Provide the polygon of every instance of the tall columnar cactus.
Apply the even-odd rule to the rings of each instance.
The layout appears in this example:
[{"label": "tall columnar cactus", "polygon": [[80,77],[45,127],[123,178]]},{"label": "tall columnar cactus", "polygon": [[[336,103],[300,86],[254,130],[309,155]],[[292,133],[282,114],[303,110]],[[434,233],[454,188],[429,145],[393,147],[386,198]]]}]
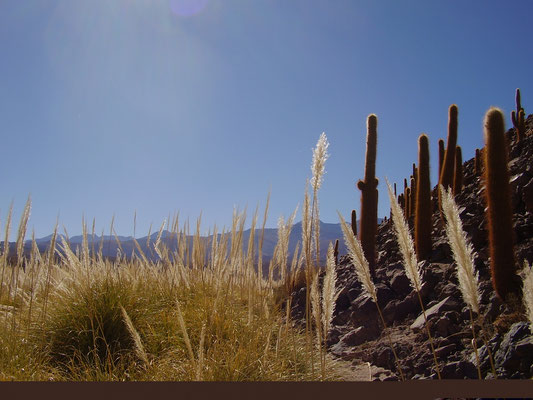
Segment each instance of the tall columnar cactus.
[{"label": "tall columnar cactus", "polygon": [[410,216],[411,208],[411,189],[408,187],[407,186],[405,193],[405,217],[407,220]]},{"label": "tall columnar cactus", "polygon": [[516,131],[517,141],[520,141],[523,137],[525,133],[525,112],[521,105],[521,99],[520,90],[518,87],[516,90],[516,112],[514,109],[511,113],[511,119],[514,127]]},{"label": "tall columnar cactus", "polygon": [[486,114],[484,122],[485,149],[484,154],[484,170],[485,193],[487,205],[487,215],[489,239],[489,246],[492,282],[494,288],[498,296],[503,300],[509,300],[509,295],[521,296],[520,280],[516,273],[517,269],[513,245],[513,227],[509,180],[507,141],[504,134],[504,118],[501,110],[492,107]]},{"label": "tall columnar cactus", "polygon": [[362,248],[365,256],[369,264],[372,275],[374,274],[376,259],[377,212],[378,210],[378,192],[377,190],[378,180],[375,176],[375,168],[377,148],[377,116],[372,114],[367,117],[367,135],[366,150],[365,171],[364,180],[359,180],[357,186],[361,192],[360,228],[359,232]]},{"label": "tall columnar cactus", "polygon": [[356,210],[352,210],[351,215],[351,226],[353,234],[357,237],[357,223]]},{"label": "tall columnar cactus", "polygon": [[421,134],[418,140],[418,171],[416,197],[415,224],[415,249],[419,261],[428,260],[431,254],[432,246],[431,234],[432,228],[432,215],[431,192],[429,160],[429,143],[427,135]]},{"label": "tall columnar cactus", "polygon": [[[394,183],[394,192],[395,198],[397,198],[397,194],[396,183]],[[390,211],[389,219],[392,220],[392,208],[391,206]]]},{"label": "tall columnar cactus", "polygon": [[[442,169],[440,174],[439,183],[441,185],[446,189],[450,188],[453,184],[455,164],[455,155],[457,139],[458,115],[458,107],[453,103],[449,108],[448,134],[447,143]],[[441,209],[441,193],[440,189],[438,195],[439,205],[439,209]]]},{"label": "tall columnar cactus", "polygon": [[416,207],[416,181],[413,176],[411,179],[410,202],[410,211],[409,216],[410,216],[414,215]]},{"label": "tall columnar cactus", "polygon": [[478,177],[481,173],[482,168],[481,167],[481,159],[480,150],[476,148],[475,153],[474,165],[475,173]]},{"label": "tall columnar cactus", "polygon": [[463,170],[462,151],[460,146],[456,146],[455,159],[454,181],[453,182],[453,195],[457,195],[461,192],[463,184]]},{"label": "tall columnar cactus", "polygon": [[439,139],[438,141],[439,153],[439,166],[438,175],[440,180],[440,175],[442,171],[442,168],[444,160],[445,150],[444,141],[443,139]]},{"label": "tall columnar cactus", "polygon": [[339,248],[339,241],[337,238],[335,241],[334,252],[335,266],[339,265],[338,264]]}]

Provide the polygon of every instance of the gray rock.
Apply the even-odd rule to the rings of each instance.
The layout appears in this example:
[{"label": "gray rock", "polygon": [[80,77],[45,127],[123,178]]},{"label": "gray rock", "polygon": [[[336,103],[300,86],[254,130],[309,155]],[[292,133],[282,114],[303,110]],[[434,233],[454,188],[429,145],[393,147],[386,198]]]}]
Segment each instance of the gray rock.
[{"label": "gray rock", "polygon": [[354,326],[360,326],[365,324],[369,321],[374,321],[377,317],[377,309],[375,304],[372,299],[363,295],[361,295],[353,302],[351,307],[353,311],[350,316],[351,321],[353,322]]},{"label": "gray rock", "polygon": [[410,282],[403,270],[398,270],[400,271],[395,271],[390,281],[390,285],[392,289],[398,294],[406,294],[410,293],[411,289]]},{"label": "gray rock", "polygon": [[435,349],[435,354],[436,352],[437,357],[445,357],[454,352],[455,350],[456,352],[457,347],[454,343]]},{"label": "gray rock", "polygon": [[452,362],[447,364],[442,368],[441,373],[442,378],[447,379],[465,379],[467,378],[472,379],[476,379],[478,376],[477,369],[474,364],[469,361],[463,361],[458,361]]},{"label": "gray rock", "polygon": [[377,329],[368,328],[364,326],[361,326],[349,332],[340,338],[339,344],[346,346],[356,346],[361,344],[367,341],[375,339],[378,335]]},{"label": "gray rock", "polygon": [[[446,297],[446,298],[432,307],[427,310],[426,313],[427,320],[429,321],[433,318],[437,317],[439,313],[443,313],[446,311],[456,311],[459,307],[459,311],[461,306],[458,301],[450,297]],[[417,318],[410,327],[414,332],[424,329],[425,320],[423,312]]]},{"label": "gray rock", "polygon": [[494,360],[497,368],[503,368],[508,371],[513,371],[529,372],[533,363],[533,338],[530,331],[528,322],[519,322],[512,325],[510,329],[505,335],[500,345],[498,350],[494,356]]}]

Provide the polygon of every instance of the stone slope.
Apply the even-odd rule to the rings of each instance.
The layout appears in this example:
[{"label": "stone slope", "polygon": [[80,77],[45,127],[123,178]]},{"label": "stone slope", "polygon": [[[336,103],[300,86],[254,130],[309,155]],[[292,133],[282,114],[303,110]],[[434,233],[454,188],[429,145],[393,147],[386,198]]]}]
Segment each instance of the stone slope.
[{"label": "stone slope", "polygon": [[[485,204],[481,179],[474,173],[474,158],[463,163],[464,188],[456,198],[464,228],[476,252],[475,268],[479,272],[481,299],[481,315],[484,321],[484,332],[492,350],[498,378],[531,378],[533,374],[533,338],[520,305],[510,306],[502,303],[496,296],[490,280],[487,231],[484,212]],[[472,332],[470,324],[470,314],[459,291],[453,259],[437,209],[435,188],[433,192],[434,197],[433,230],[433,248],[430,260],[422,265],[422,296],[429,319],[442,378],[478,378],[475,355],[472,345]],[[436,378],[435,367],[424,324],[414,323],[420,316],[421,310],[416,292],[411,289],[402,264],[401,257],[391,221],[387,220],[379,225],[377,242],[378,260],[375,281],[378,293],[378,298],[405,376],[410,379]],[[363,293],[348,256],[341,256],[337,267],[339,296],[328,342],[332,354],[357,364],[368,362],[382,369],[376,380],[395,380],[399,377],[388,341],[375,306]],[[515,252],[521,265],[526,260],[533,265],[533,114],[526,121],[526,136],[520,143],[516,143],[514,129],[510,129],[506,134],[509,140],[509,153],[514,218]],[[479,326],[475,326],[478,339],[476,344],[481,362],[482,376],[491,379],[492,373],[488,353],[479,334]],[[305,298],[305,288],[295,293],[293,315],[301,316]],[[412,228],[414,220],[409,221]]]}]

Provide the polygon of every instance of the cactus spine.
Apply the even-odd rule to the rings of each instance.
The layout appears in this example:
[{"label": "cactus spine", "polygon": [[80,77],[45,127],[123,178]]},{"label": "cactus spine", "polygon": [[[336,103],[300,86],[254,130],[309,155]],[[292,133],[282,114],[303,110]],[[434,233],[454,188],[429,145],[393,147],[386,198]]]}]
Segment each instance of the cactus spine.
[{"label": "cactus spine", "polygon": [[456,146],[455,159],[455,166],[453,186],[453,195],[457,195],[461,192],[463,184],[463,170],[462,151],[460,146]]},{"label": "cactus spine", "polygon": [[372,114],[367,117],[367,135],[366,150],[365,171],[364,180],[359,180],[357,184],[358,189],[361,190],[361,206],[360,227],[359,232],[362,248],[365,256],[368,261],[372,275],[374,276],[376,257],[375,247],[377,230],[378,192],[377,190],[378,180],[375,176],[375,168],[377,148],[377,119],[376,115]]},{"label": "cactus spine", "polygon": [[[443,186],[446,189],[450,188],[453,184],[454,171],[455,167],[455,155],[457,139],[458,117],[458,107],[453,103],[449,108],[448,133],[446,150],[444,155],[444,159],[440,175],[439,184]],[[439,205],[439,209],[441,209],[441,193],[440,189],[438,195]]]},{"label": "cactus spine", "polygon": [[515,126],[517,141],[520,141],[525,133],[525,112],[521,105],[521,100],[520,89],[516,88],[516,111],[513,110],[511,113],[511,118],[514,128]]},{"label": "cactus spine", "polygon": [[418,140],[418,171],[416,197],[415,224],[415,249],[419,261],[428,260],[430,256],[432,247],[431,233],[432,227],[432,215],[431,192],[429,160],[429,143],[427,135],[421,134]]},{"label": "cactus spine", "polygon": [[487,206],[487,213],[492,284],[498,296],[503,300],[508,300],[511,293],[520,297],[520,280],[516,274],[517,270],[513,246],[513,234],[512,213],[510,197],[507,142],[504,133],[504,120],[502,112],[496,108],[491,108],[486,114],[484,124],[485,147],[484,156],[484,173],[485,191]]}]

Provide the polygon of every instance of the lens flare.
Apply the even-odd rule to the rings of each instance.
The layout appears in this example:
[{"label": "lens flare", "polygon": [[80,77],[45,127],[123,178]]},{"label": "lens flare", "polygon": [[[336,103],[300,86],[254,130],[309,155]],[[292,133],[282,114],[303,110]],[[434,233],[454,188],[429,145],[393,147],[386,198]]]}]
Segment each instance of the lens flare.
[{"label": "lens flare", "polygon": [[169,0],[170,7],[173,13],[179,16],[186,17],[194,16],[204,10],[207,5],[208,0]]}]

